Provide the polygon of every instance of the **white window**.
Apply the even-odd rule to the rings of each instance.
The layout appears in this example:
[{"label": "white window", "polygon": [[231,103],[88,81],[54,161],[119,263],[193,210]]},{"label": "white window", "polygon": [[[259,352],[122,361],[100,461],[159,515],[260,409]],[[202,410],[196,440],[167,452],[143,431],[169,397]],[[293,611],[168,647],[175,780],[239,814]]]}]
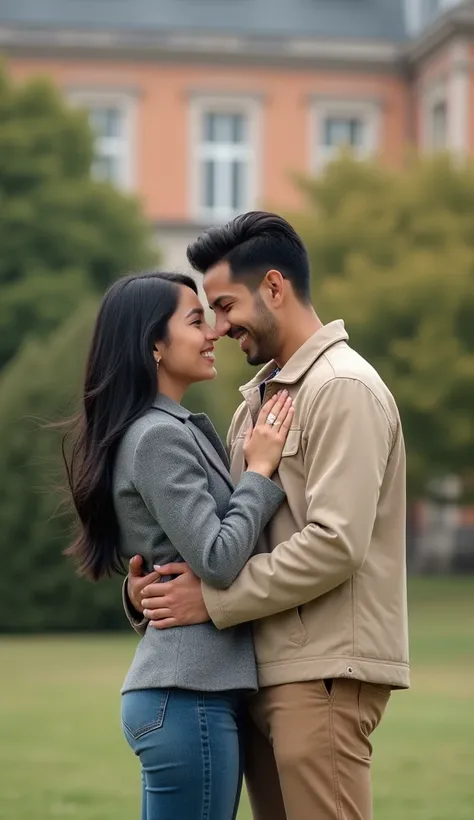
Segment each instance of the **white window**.
[{"label": "white window", "polygon": [[430,119],[429,124],[429,139],[431,151],[442,151],[446,149],[447,145],[447,105],[446,100],[439,100],[432,105],[429,115]]},{"label": "white window", "polygon": [[365,135],[366,124],[361,116],[357,115],[351,116],[339,115],[336,113],[327,115],[323,120],[322,125],[323,132],[321,142],[324,147],[329,149],[338,148],[344,145],[348,146],[354,149],[359,149],[363,147]]},{"label": "white window", "polygon": [[108,181],[120,188],[129,189],[134,186],[134,153],[135,131],[134,104],[133,98],[128,95],[99,93],[95,92],[74,92],[69,96],[72,102],[87,110],[91,127],[95,138],[92,172],[96,178]]},{"label": "white window", "polygon": [[197,219],[207,221],[225,221],[255,206],[257,186],[256,175],[256,108],[252,101],[240,102],[233,100],[201,99],[194,101],[193,112],[194,122],[191,130],[193,141],[193,197],[192,209]]},{"label": "white window", "polygon": [[439,81],[424,90],[421,99],[421,145],[424,150],[430,152],[439,152],[447,149],[449,141],[449,130],[448,84],[444,81]]},{"label": "white window", "polygon": [[319,170],[336,157],[344,147],[350,149],[356,158],[363,159],[368,157],[374,153],[378,146],[379,116],[379,106],[375,103],[345,103],[334,101],[326,101],[316,104],[313,121],[313,136],[312,140],[313,164],[313,170]]}]

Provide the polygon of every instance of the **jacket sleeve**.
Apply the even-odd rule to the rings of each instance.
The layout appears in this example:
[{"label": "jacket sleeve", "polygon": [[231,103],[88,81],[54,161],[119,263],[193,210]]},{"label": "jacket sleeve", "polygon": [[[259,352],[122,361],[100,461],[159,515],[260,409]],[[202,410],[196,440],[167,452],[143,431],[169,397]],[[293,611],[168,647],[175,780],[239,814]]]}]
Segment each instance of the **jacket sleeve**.
[{"label": "jacket sleeve", "polygon": [[355,573],[364,563],[374,525],[379,494],[393,440],[393,432],[384,408],[367,386],[355,379],[335,378],[322,387],[313,401],[304,435],[304,460],[306,485],[307,523],[303,529],[275,547],[271,553],[259,554],[251,558],[229,589],[219,593],[203,584],[204,600],[211,618],[218,628],[224,628],[243,622],[262,618],[301,605],[322,595],[341,584]]},{"label": "jacket sleeve", "polygon": [[135,610],[130,600],[127,589],[128,575],[122,585],[122,601],[125,614],[130,624],[135,631],[141,638],[145,634],[149,620]]},{"label": "jacket sleeve", "polygon": [[134,462],[134,483],[149,511],[162,528],[176,549],[197,576],[210,585],[219,588],[225,588],[230,585],[251,555],[261,532],[275,512],[286,495],[271,479],[247,470],[230,498],[226,515],[222,521],[217,514],[216,503],[209,491],[207,473],[199,458],[199,450],[190,433],[174,424],[161,423],[148,429],[141,437],[136,448]]}]

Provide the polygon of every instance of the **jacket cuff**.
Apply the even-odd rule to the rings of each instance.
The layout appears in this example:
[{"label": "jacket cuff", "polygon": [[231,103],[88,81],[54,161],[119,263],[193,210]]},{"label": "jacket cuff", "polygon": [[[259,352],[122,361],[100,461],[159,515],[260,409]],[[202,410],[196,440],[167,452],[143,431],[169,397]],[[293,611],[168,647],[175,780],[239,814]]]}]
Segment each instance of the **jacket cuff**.
[{"label": "jacket cuff", "polygon": [[265,523],[269,522],[286,497],[286,492],[271,479],[261,474],[247,469],[242,476],[237,487],[247,484],[257,493],[263,505],[264,519]]},{"label": "jacket cuff", "polygon": [[144,618],[142,614],[137,612],[133,606],[128,595],[127,585],[128,575],[124,580],[122,587],[122,601],[126,617],[134,630],[135,630],[142,638],[146,631],[148,623],[148,619]]},{"label": "jacket cuff", "polygon": [[203,582],[201,582],[201,589],[205,605],[212,622],[213,622],[217,629],[221,630],[226,628],[230,625],[228,622],[228,617],[223,605],[222,598],[219,590],[214,588]]}]

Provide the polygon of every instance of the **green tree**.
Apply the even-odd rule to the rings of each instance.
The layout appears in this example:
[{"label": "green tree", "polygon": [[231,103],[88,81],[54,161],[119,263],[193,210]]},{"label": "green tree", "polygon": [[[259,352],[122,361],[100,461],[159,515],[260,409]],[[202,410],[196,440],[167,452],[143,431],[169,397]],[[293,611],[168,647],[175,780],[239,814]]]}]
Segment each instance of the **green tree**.
[{"label": "green tree", "polygon": [[72,311],[87,293],[99,293],[120,274],[151,264],[156,255],[151,250],[150,231],[135,200],[120,193],[108,184],[92,180],[90,173],[93,152],[92,137],[85,113],[68,107],[58,92],[48,81],[35,79],[23,85],[14,84],[0,68],[0,286],[2,295],[0,303],[0,367],[13,357],[25,337],[31,334],[44,338]]},{"label": "green tree", "polygon": [[0,558],[4,570],[0,575],[0,631],[43,631],[117,628],[124,626],[119,587],[120,578],[93,584],[77,577],[73,564],[61,554],[71,535],[73,519],[66,504],[65,477],[60,456],[62,431],[44,428],[45,423],[65,418],[77,409],[83,366],[97,307],[95,302],[87,300],[50,340],[26,343],[17,357],[5,369],[0,387]]},{"label": "green tree", "polygon": [[419,493],[428,479],[454,471],[463,476],[469,489],[474,465],[474,209],[474,164],[460,165],[445,156],[411,162],[404,172],[384,170],[377,166],[358,163],[346,157],[332,164],[321,178],[301,183],[307,198],[306,212],[292,219],[308,245],[312,265],[314,303],[324,321],[344,317],[352,345],[377,368],[394,393],[402,415],[407,446],[410,494]]}]

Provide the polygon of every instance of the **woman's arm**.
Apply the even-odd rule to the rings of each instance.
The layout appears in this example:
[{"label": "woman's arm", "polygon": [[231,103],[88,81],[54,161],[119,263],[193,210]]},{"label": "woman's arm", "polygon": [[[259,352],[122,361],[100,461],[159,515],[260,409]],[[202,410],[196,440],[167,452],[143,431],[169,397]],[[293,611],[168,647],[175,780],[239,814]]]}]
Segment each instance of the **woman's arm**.
[{"label": "woman's arm", "polygon": [[271,480],[255,472],[246,471],[229,501],[228,510],[222,522],[217,514],[215,501],[208,488],[208,476],[198,457],[199,451],[191,433],[171,422],[161,422],[152,426],[142,434],[135,451],[134,464],[134,482],[147,507],[181,556],[189,565],[195,574],[209,585],[219,589],[227,588],[235,579],[252,553],[260,534],[283,500],[284,492]]}]

